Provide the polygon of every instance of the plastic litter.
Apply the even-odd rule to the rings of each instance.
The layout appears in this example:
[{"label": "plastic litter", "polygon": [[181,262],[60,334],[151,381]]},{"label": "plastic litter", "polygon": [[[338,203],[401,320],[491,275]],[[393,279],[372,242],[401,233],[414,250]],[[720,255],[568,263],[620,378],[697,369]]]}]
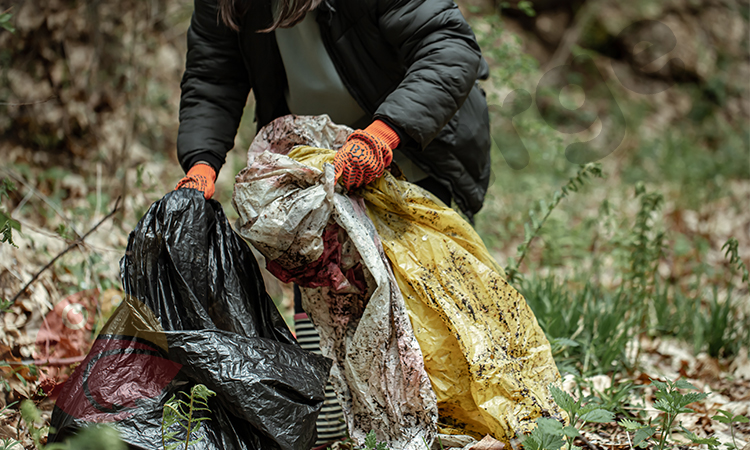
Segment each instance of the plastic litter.
[{"label": "plastic litter", "polygon": [[324,400],[324,389],[331,361],[300,349],[265,289],[256,261],[246,243],[233,232],[218,202],[205,200],[198,190],[182,189],[168,194],[150,208],[130,236],[126,254],[121,263],[124,290],[128,294],[99,334],[88,356],[65,384],[54,409],[51,424],[57,432],[49,437],[53,443],[91,423],[111,423],[133,449],[161,449],[161,421],[163,404],[175,393],[188,392],[193,385],[201,383],[218,394],[209,400],[210,420],[204,422],[191,449],[273,449],[296,450],[310,448],[315,440],[315,420]]},{"label": "plastic litter", "polygon": [[[265,152],[254,158],[254,163],[237,175],[233,201],[239,213],[238,232],[252,242],[276,267],[274,271],[300,274],[303,267],[329,267],[334,260],[339,264],[336,277],[328,276],[334,270],[320,270],[318,278],[298,277],[303,295],[303,305],[319,332],[322,354],[333,358],[332,383],[346,418],[350,436],[361,444],[371,429],[393,449],[424,450],[425,441],[431,443],[436,433],[437,406],[400,292],[362,202],[335,192],[333,166],[328,165],[325,171],[307,167],[283,155]],[[326,246],[324,237],[332,235],[339,226],[340,245]]]},{"label": "plastic litter", "polygon": [[[396,448],[422,448],[410,446],[423,437],[429,443],[438,426],[441,433],[472,435],[480,440],[487,433],[506,443],[518,434],[531,431],[538,416],[565,419],[549,393],[548,385],[561,382],[548,341],[523,297],[504,280],[504,275],[470,225],[427,191],[387,174],[368,186],[343,196],[333,182],[329,166],[335,153],[349,130],[330,122],[327,117],[286,116],[263,128],[248,152],[248,167],[238,175],[233,201],[239,214],[238,229],[271,261],[292,271],[307,264],[320,264],[326,249],[323,237],[333,221],[342,228],[341,273],[348,273],[358,252],[366,268],[367,293],[352,295],[341,283],[336,286],[302,288],[303,305],[320,332],[322,352],[335,360],[332,372],[351,435],[361,442],[364,433],[372,429]],[[392,287],[393,279],[372,285],[370,278],[377,278],[366,254],[364,241],[373,243],[387,255],[386,272],[394,277],[399,289]],[[421,385],[409,381],[405,374],[413,375],[427,372],[440,416],[422,415],[417,422],[404,422],[430,398]],[[419,347],[406,356],[386,358],[387,345],[404,346],[384,337],[392,334],[405,343],[415,336]],[[392,301],[388,310],[377,296],[388,284]],[[410,317],[407,325],[397,313],[404,309]],[[369,335],[379,333],[382,339],[373,339]],[[346,250],[350,242],[356,251]],[[367,363],[358,363],[363,354]]]}]

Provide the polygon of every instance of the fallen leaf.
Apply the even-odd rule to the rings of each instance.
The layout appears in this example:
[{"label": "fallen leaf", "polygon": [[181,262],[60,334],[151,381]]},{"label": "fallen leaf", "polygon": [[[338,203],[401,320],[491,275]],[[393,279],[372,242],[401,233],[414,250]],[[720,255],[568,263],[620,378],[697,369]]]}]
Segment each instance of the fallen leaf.
[{"label": "fallen leaf", "polygon": [[495,439],[489,435],[486,435],[483,439],[476,444],[471,447],[470,446],[470,450],[502,450],[505,448],[505,444]]}]

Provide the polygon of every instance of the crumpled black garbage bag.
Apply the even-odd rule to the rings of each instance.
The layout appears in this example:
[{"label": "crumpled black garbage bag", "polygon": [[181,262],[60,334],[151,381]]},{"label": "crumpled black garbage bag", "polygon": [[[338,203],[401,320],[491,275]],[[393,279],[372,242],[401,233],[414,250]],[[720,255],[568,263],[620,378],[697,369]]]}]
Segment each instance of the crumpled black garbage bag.
[{"label": "crumpled black garbage bag", "polygon": [[324,389],[330,368],[330,360],[301,349],[265,289],[257,263],[249,247],[231,228],[219,203],[205,200],[200,192],[192,189],[180,189],[155,202],[130,235],[126,254],[121,261],[121,276],[127,297],[114,313],[97,338],[88,356],[65,384],[55,406],[51,421],[55,433],[50,435],[50,442],[60,441],[83,426],[93,423],[111,423],[132,448],[162,449],[161,424],[163,404],[176,392],[188,393],[195,384],[202,383],[218,394],[209,400],[210,418],[192,438],[202,437],[191,449],[280,449],[297,450],[310,448],[315,441],[315,421],[324,400]]}]

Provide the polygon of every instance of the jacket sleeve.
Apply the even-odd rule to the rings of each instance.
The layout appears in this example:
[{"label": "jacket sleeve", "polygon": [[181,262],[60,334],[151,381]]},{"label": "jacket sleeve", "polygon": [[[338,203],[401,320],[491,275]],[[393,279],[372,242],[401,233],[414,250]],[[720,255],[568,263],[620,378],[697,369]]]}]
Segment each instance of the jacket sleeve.
[{"label": "jacket sleeve", "polygon": [[397,125],[424,149],[449,121],[462,105],[478,77],[483,61],[478,44],[472,30],[455,4],[452,0],[381,0],[379,4],[379,25],[383,36],[396,48],[406,68],[405,76],[398,86],[376,110],[374,117],[385,117]]},{"label": "jacket sleeve", "polygon": [[181,96],[179,116],[180,122],[177,141],[178,159],[185,172],[197,161],[206,160],[218,171],[225,161],[226,154],[234,145],[234,140],[250,89],[250,80],[240,52],[238,34],[220,22],[216,0],[194,0],[195,8],[187,34],[188,46],[185,71],[181,83]]}]

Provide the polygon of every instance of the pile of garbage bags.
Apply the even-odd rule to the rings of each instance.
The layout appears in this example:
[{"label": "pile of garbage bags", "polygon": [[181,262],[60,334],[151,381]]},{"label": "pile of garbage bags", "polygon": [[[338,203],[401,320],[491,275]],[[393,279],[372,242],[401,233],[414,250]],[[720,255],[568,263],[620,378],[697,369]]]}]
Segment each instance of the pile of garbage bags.
[{"label": "pile of garbage bags", "polygon": [[[371,430],[392,449],[416,450],[431,446],[440,433],[481,439],[487,434],[505,443],[532,430],[539,416],[566,420],[549,393],[549,386],[561,382],[549,344],[524,298],[510,285],[472,227],[454,211],[424,189],[388,173],[365,187],[346,193],[336,182],[331,161],[352,130],[332,123],[327,117],[285,116],[262,128],[249,150],[247,167],[237,175],[232,202],[239,216],[234,232],[219,204],[193,189],[176,190],[153,204],[132,233],[120,268],[126,297],[99,334],[90,353],[65,384],[54,409],[49,442],[56,442],[92,423],[111,423],[132,449],[162,449],[164,403],[174,395],[185,397],[198,383],[214,391],[196,434],[177,433],[176,440],[191,441],[191,449],[263,449],[308,450],[316,440],[315,422],[325,398],[324,389],[329,376],[343,410],[350,437],[361,446]],[[266,257],[267,269],[281,280],[300,285],[302,304],[319,333],[322,357],[301,349],[265,289],[258,265],[244,238]]]}]

